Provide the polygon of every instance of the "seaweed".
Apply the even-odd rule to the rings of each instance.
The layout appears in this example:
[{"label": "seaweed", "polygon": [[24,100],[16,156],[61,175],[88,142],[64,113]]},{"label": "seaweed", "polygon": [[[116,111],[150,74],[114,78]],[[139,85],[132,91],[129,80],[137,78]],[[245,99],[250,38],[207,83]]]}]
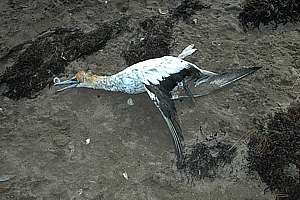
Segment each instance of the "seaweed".
[{"label": "seaweed", "polygon": [[172,39],[172,37],[174,22],[171,18],[167,17],[153,16],[155,17],[148,18],[140,23],[141,31],[139,35],[135,40],[131,41],[127,49],[124,50],[122,54],[125,60],[127,65],[131,65],[148,59],[156,58],[171,54],[170,53],[170,46]]},{"label": "seaweed", "polygon": [[231,163],[236,154],[236,148],[232,147],[232,145],[226,144],[219,142],[216,144],[209,146],[201,142],[198,142],[187,148],[187,152],[185,153],[183,162],[179,168],[185,172],[187,176],[193,180],[199,180],[205,178],[205,177],[210,178],[214,178],[216,174],[215,173],[217,167],[221,167],[225,164]]},{"label": "seaweed", "polygon": [[197,0],[183,0],[180,5],[176,7],[172,12],[171,10],[172,16],[173,18],[177,19],[177,20],[181,18],[186,21],[197,11],[201,11],[203,9],[208,9],[212,6],[210,5],[206,5]]},{"label": "seaweed", "polygon": [[296,0],[246,0],[242,6],[242,10],[238,17],[241,25],[245,31],[256,28],[259,28],[261,23],[264,25],[273,24],[275,29],[279,24],[285,24],[289,22],[293,22],[294,23],[300,21],[300,1]]},{"label": "seaweed", "polygon": [[54,76],[63,73],[67,64],[74,60],[97,51],[105,46],[108,41],[123,32],[126,26],[128,18],[122,18],[122,19],[102,24],[96,29],[87,33],[84,32],[77,28],[73,29],[67,28],[57,28],[45,31],[32,40],[19,45],[12,49],[4,56],[0,60],[1,63],[6,63],[8,60],[13,58],[15,60],[12,66],[7,68],[4,73],[0,75],[0,88],[2,88],[2,94],[13,99],[19,99],[23,97],[34,98],[39,91],[46,87]]},{"label": "seaweed", "polygon": [[300,174],[299,176],[300,165],[300,104],[289,107],[287,112],[280,111],[269,117],[266,122],[261,121],[257,122],[257,132],[251,136],[248,146],[249,146],[249,167],[251,171],[256,170],[261,178],[276,195],[278,199],[295,200],[300,198]]},{"label": "seaweed", "polygon": [[131,65],[139,62],[144,60],[161,57],[170,54],[170,49],[173,39],[172,37],[174,24],[181,18],[186,21],[197,11],[204,9],[210,8],[210,6],[203,4],[196,0],[183,0],[180,5],[173,10],[170,11],[171,14],[168,16],[153,16],[144,20],[145,21],[140,22],[140,30],[135,39],[130,42],[127,48],[123,50],[122,55],[125,60],[127,65]]}]

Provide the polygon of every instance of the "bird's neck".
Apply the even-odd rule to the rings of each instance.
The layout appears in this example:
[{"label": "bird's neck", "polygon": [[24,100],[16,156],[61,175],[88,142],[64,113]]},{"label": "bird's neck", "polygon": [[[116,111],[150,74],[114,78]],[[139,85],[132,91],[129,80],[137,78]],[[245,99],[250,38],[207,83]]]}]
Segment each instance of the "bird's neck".
[{"label": "bird's neck", "polygon": [[114,76],[103,76],[93,75],[91,78],[81,85],[82,87],[96,89],[101,89],[109,91],[118,91],[118,82],[117,78],[113,75]]}]

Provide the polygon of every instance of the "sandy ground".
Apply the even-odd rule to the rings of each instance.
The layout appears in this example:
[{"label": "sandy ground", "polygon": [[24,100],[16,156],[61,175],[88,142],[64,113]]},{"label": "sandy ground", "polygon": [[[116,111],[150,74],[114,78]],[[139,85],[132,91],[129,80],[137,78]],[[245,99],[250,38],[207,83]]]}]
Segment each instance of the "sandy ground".
[{"label": "sandy ground", "polygon": [[[271,193],[255,172],[249,173],[247,157],[247,142],[253,127],[253,119],[263,117],[289,105],[299,99],[300,85],[300,24],[280,25],[276,31],[269,27],[265,27],[244,33],[238,23],[237,16],[240,11],[239,0],[209,1],[212,6],[193,15],[188,23],[181,20],[175,24],[173,35],[172,55],[177,55],[183,48],[192,43],[200,50],[188,59],[205,69],[217,72],[227,68],[238,68],[242,66],[257,66],[264,67],[258,73],[240,81],[230,88],[215,95],[197,99],[195,106],[190,105],[188,101],[177,102],[178,114],[184,131],[186,144],[193,144],[197,140],[210,144],[218,141],[233,145],[237,148],[236,154],[231,163],[218,167],[214,177],[191,182],[185,175],[176,169],[173,147],[168,135],[168,130],[159,113],[146,95],[129,96],[125,94],[86,90],[73,90],[54,95],[54,88],[45,88],[36,99],[25,98],[15,101],[0,95],[0,175],[10,175],[10,180],[0,183],[0,199],[64,199],[147,199],[152,200],[169,199],[226,200],[275,199],[275,195]],[[177,6],[180,1],[114,1],[90,0],[80,3],[76,1],[50,0],[35,1],[9,0],[0,2],[0,55],[4,55],[9,48],[33,38],[39,33],[53,27],[61,26],[70,27],[75,26],[89,32],[100,22],[119,18],[124,15],[129,15],[132,32],[127,32],[112,40],[101,50],[89,56],[76,60],[67,66],[66,73],[73,73],[80,68],[90,68],[97,73],[112,74],[127,67],[121,53],[136,35],[135,28],[140,21],[151,16],[160,15],[159,9],[164,10]],[[127,105],[128,98],[132,98],[134,105]],[[128,181],[124,177],[124,173],[128,173]],[[0,73],[6,68],[1,66]],[[89,137],[90,143],[85,143]]]}]

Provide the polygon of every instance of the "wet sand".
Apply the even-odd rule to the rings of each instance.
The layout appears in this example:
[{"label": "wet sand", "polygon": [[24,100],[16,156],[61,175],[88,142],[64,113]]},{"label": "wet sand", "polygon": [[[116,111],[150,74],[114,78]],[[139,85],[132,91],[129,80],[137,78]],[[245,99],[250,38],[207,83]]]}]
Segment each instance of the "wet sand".
[{"label": "wet sand", "polygon": [[[22,98],[17,101],[0,95],[0,175],[11,175],[8,181],[0,182],[0,199],[153,199],[195,199],[199,200],[216,199],[229,200],[254,199],[258,200],[275,199],[275,194],[270,191],[256,172],[249,170],[248,151],[248,142],[254,127],[253,119],[262,119],[268,115],[288,107],[291,103],[299,101],[300,79],[300,24],[292,24],[280,25],[275,31],[272,26],[262,27],[245,33],[239,25],[237,17],[241,10],[240,1],[225,1],[209,1],[211,8],[198,11],[186,20],[180,19],[174,23],[170,48],[170,55],[178,55],[183,48],[193,43],[200,50],[187,59],[207,70],[219,72],[227,68],[239,68],[243,66],[256,66],[263,67],[259,72],[236,83],[232,87],[213,95],[197,99],[194,107],[189,101],[176,102],[179,118],[184,132],[186,145],[192,145],[200,141],[210,146],[220,142],[234,146],[236,150],[232,161],[214,168],[214,175],[192,181],[190,177],[176,168],[173,146],[169,137],[168,129],[157,110],[146,94],[132,96],[124,94],[81,89],[55,94],[55,88],[43,88],[34,99]],[[124,56],[130,45],[130,41],[136,41],[143,36],[139,23],[150,17],[163,15],[164,11],[174,8],[179,5],[179,1],[104,1],[82,1],[53,0],[33,1],[12,0],[0,2],[0,56],[5,55],[10,48],[34,38],[40,33],[54,27],[78,27],[87,33],[103,22],[115,20],[129,15],[129,30],[112,39],[99,51],[71,62],[65,68],[65,74],[74,74],[80,68],[89,69],[99,74],[113,74],[127,67],[127,62]],[[10,66],[0,66],[1,74]],[[134,105],[127,105],[128,98],[132,98]],[[123,177],[125,172],[128,176],[128,180]],[[86,145],[86,139],[90,139],[90,143]]]}]

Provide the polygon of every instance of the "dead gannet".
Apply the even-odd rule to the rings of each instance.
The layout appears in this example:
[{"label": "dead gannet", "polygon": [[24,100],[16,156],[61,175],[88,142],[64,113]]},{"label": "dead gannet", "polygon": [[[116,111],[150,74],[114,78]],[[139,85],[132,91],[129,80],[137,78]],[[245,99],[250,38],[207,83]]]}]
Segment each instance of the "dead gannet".
[{"label": "dead gannet", "polygon": [[[54,78],[54,86],[64,85],[68,86],[58,90],[58,92],[73,88],[82,88],[101,89],[109,91],[115,91],[133,94],[137,94],[147,92],[149,96],[161,113],[170,131],[173,142],[175,146],[178,164],[182,163],[183,155],[183,145],[182,147],[183,136],[181,128],[177,120],[175,104],[173,100],[186,97],[196,97],[205,95],[232,83],[246,76],[255,72],[260,67],[243,68],[220,74],[201,69],[194,64],[193,64],[182,59],[190,55],[195,52],[194,45],[190,45],[182,51],[178,57],[166,56],[159,58],[151,59],[137,63],[116,74],[109,76],[100,76],[94,75],[90,72],[79,71],[74,77],[68,80],[62,81],[58,78]],[[200,88],[204,85],[208,85],[207,89],[199,94],[193,94],[188,86],[189,82],[195,87],[199,86]],[[179,96],[175,93],[180,89],[185,92],[187,96]]]}]

